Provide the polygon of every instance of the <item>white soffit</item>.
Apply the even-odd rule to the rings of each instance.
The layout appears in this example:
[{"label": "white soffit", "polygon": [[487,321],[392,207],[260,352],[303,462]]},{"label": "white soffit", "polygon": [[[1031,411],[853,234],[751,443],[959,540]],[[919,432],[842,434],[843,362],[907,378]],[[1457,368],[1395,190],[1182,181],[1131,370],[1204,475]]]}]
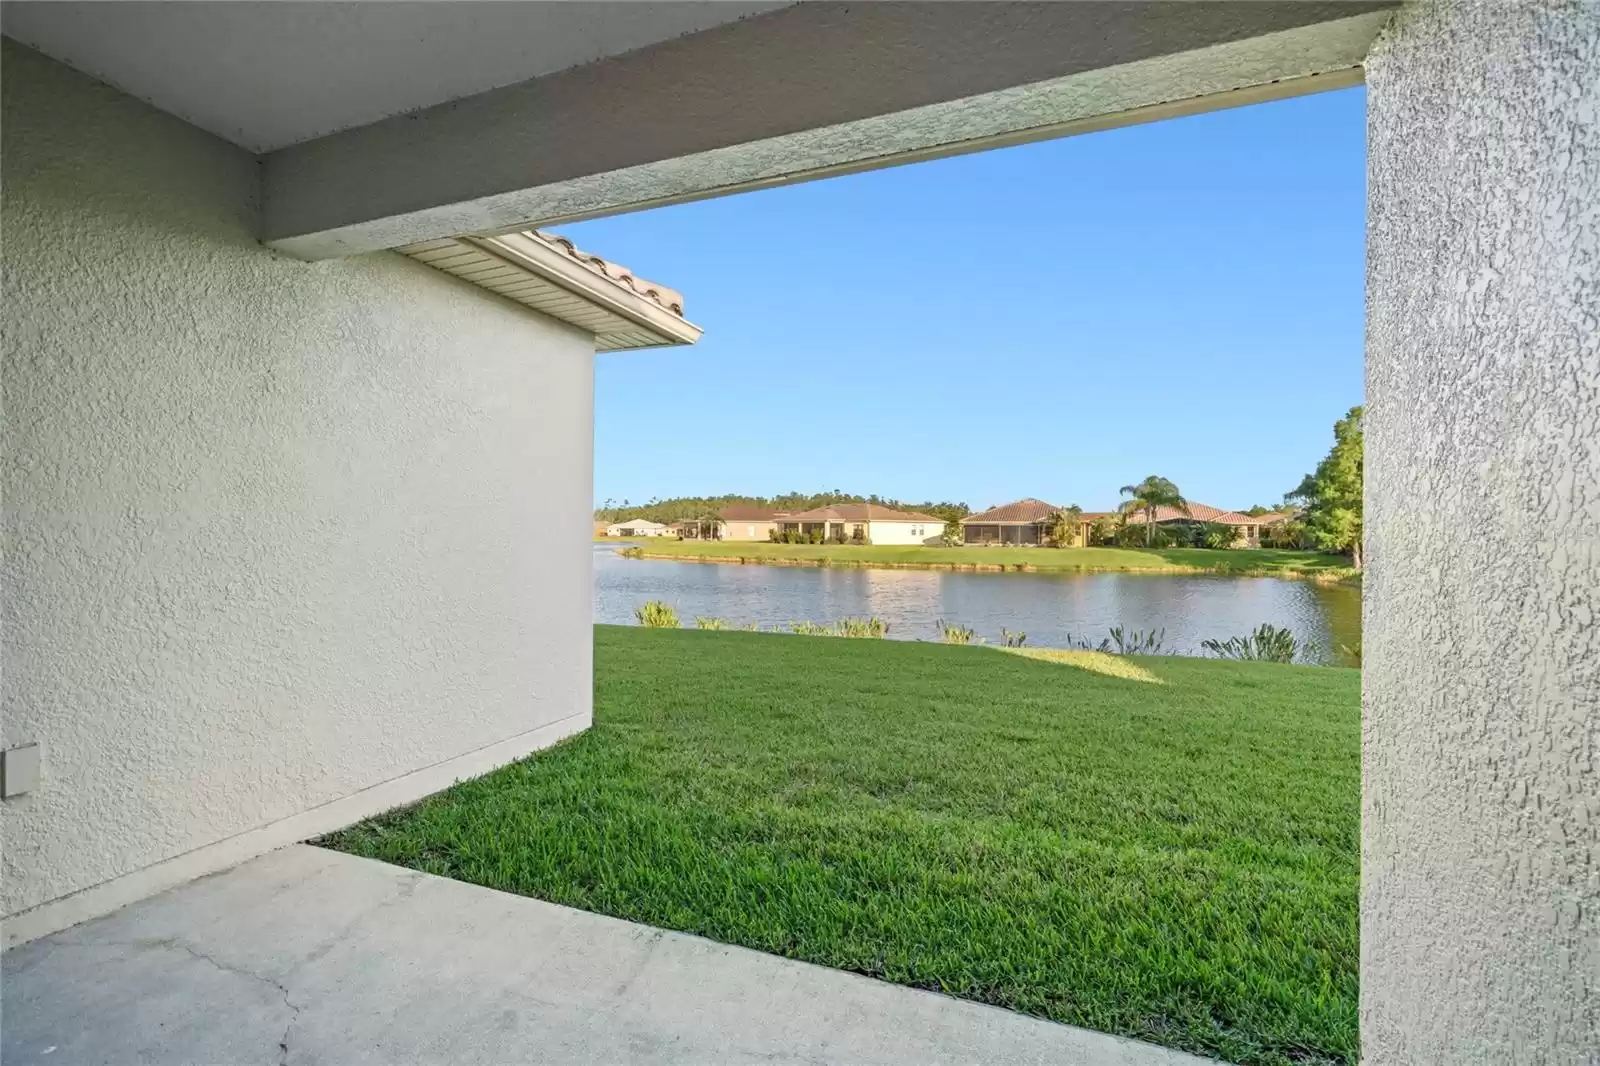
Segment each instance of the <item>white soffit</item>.
[{"label": "white soffit", "polygon": [[448,238],[421,242],[396,249],[409,257],[593,334],[598,352],[694,344],[703,332],[667,306],[678,294],[636,279],[613,264],[587,266],[584,261],[597,262],[560,238],[531,232],[487,237]]},{"label": "white soffit", "polygon": [[443,2],[171,2],[49,2],[9,0],[0,5],[0,28],[7,36],[257,154],[569,68],[787,6],[781,2],[481,2],[474,0]]}]

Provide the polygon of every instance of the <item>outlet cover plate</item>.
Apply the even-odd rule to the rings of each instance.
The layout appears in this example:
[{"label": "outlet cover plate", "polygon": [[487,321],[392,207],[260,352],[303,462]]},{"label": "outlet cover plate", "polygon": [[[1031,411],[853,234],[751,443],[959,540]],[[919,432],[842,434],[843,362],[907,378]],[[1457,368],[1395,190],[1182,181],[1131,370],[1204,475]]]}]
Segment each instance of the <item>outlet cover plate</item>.
[{"label": "outlet cover plate", "polygon": [[37,789],[40,780],[41,766],[41,751],[39,743],[31,743],[0,752],[0,797],[11,798]]}]

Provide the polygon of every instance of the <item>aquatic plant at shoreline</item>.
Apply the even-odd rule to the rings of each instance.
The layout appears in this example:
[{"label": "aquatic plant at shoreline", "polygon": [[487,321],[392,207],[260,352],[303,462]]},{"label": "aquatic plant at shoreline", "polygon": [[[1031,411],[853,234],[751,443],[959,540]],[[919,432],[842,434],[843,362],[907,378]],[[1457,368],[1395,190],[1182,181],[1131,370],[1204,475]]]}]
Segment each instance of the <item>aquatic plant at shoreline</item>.
[{"label": "aquatic plant at shoreline", "polygon": [[680,622],[674,609],[662,601],[649,601],[635,610],[635,616],[641,626],[652,628],[679,628]]},{"label": "aquatic plant at shoreline", "polygon": [[[1120,656],[1209,656],[1229,660],[1324,665],[1316,661],[1317,643],[1297,638],[1291,630],[1264,623],[1247,635],[1201,641],[1202,655],[1167,647],[1164,629],[1143,630],[1114,626],[1099,640],[1068,633],[1063,647],[1037,649],[1093,652]],[[875,616],[849,617],[830,623],[801,620],[764,630],[757,621],[738,625],[716,616],[696,616],[694,620],[697,629],[712,631],[733,630],[847,638],[885,639],[890,629],[889,623]],[[675,609],[662,601],[649,601],[634,610],[640,625],[651,628],[681,628]],[[988,643],[975,629],[941,618],[936,623],[941,642],[954,645],[980,645]],[[1020,649],[1026,647],[1027,633],[1002,627],[998,647]],[[1337,650],[1360,666],[1361,646],[1359,639],[1352,645],[1340,645]]]},{"label": "aquatic plant at shoreline", "polygon": [[1266,622],[1251,633],[1222,640],[1209,639],[1201,641],[1201,647],[1216,658],[1291,663],[1310,657],[1315,651],[1315,644],[1299,641],[1289,629],[1276,627]]},{"label": "aquatic plant at shoreline", "polygon": [[973,629],[965,627],[941,619],[936,623],[943,642],[948,644],[963,645],[982,642]]}]

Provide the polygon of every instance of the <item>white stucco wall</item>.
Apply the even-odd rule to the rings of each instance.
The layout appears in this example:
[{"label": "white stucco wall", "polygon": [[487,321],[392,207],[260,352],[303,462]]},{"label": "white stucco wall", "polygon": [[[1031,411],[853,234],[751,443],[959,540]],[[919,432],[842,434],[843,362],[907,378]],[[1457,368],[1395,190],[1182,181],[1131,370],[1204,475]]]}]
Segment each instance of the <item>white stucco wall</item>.
[{"label": "white stucco wall", "polygon": [[1428,1063],[1563,1066],[1600,1062],[1600,4],[1541,2],[1428,4],[1404,7],[1380,40],[1368,66],[1369,154],[1367,497],[1361,1002],[1363,1059],[1367,1066]]},{"label": "white stucco wall", "polygon": [[3,911],[8,915],[246,834],[256,849],[273,841],[248,832],[287,823],[301,836],[449,782],[402,776],[486,750],[500,763],[587,723],[591,707],[590,523],[593,354],[588,336],[391,252],[310,266],[257,244],[259,168],[253,156],[6,41],[3,60],[4,362],[4,744],[44,744],[43,787],[3,804]]},{"label": "white stucco wall", "polygon": [[[874,520],[869,523],[868,535],[874,545],[921,545],[936,542],[943,529],[942,523],[936,521],[911,523],[907,522]],[[847,523],[847,534],[851,525]]]}]

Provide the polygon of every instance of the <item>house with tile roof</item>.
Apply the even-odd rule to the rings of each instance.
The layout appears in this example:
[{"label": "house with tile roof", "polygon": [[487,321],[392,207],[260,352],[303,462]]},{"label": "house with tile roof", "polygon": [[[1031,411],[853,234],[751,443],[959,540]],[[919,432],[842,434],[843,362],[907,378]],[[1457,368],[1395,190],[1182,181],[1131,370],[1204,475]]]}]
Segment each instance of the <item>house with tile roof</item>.
[{"label": "house with tile roof", "polygon": [[[1156,524],[1169,526],[1202,523],[1236,527],[1236,540],[1228,547],[1237,548],[1252,548],[1260,546],[1260,531],[1269,516],[1254,517],[1200,503],[1191,502],[1186,510],[1164,506],[1155,508],[1154,520]],[[1125,512],[1128,525],[1143,525],[1149,518],[1143,510]]]},{"label": "house with tile roof", "polygon": [[796,532],[805,537],[819,531],[825,539],[884,545],[934,545],[939,543],[945,522],[936,516],[918,512],[901,511],[878,504],[844,503],[798,512],[779,518],[777,524],[779,532]]},{"label": "house with tile roof", "polygon": [[[1025,498],[962,518],[963,544],[978,546],[1036,546],[1051,544],[1049,532],[1053,516],[1064,508],[1036,498]],[[1237,527],[1238,535],[1231,547],[1259,547],[1261,528],[1273,520],[1282,520],[1282,516],[1266,515],[1256,518],[1194,502],[1187,511],[1168,507],[1157,508],[1155,518],[1157,525],[1219,524]],[[1125,518],[1128,525],[1142,525],[1148,518],[1142,510],[1124,514],[1117,512],[1084,512],[1080,517],[1079,527],[1072,546],[1087,546],[1095,523],[1106,517]]]},{"label": "house with tile roof", "polygon": [[[1050,543],[1049,529],[1053,517],[1062,507],[1034,498],[1026,498],[992,508],[961,520],[963,545],[1042,545]],[[1076,546],[1086,545],[1094,522],[1098,515],[1084,514],[1075,539]]]},{"label": "house with tile roof", "polygon": [[685,539],[705,539],[739,541],[769,541],[779,519],[790,512],[753,504],[735,504],[719,509],[714,517],[678,522],[675,526],[679,536]]}]

